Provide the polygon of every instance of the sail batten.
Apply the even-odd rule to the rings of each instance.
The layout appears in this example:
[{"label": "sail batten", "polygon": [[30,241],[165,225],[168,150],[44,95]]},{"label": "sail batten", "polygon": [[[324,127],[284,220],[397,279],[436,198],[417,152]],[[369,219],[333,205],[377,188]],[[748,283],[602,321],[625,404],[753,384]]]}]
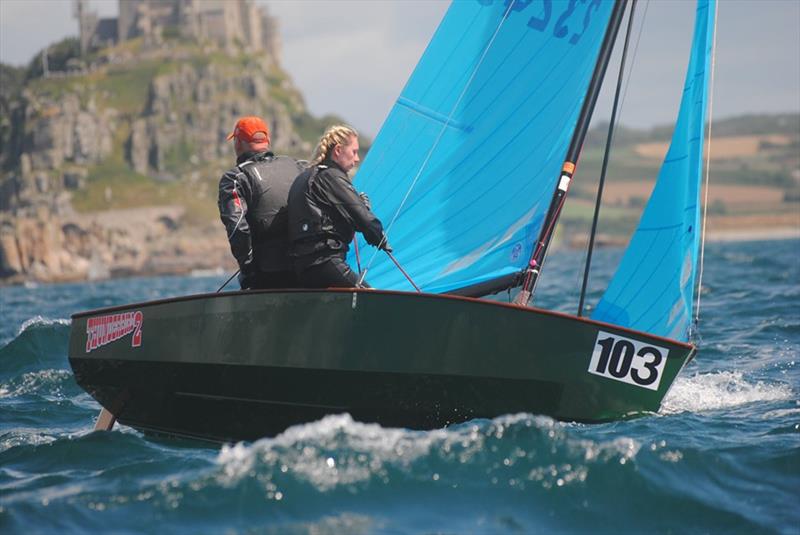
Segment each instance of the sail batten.
[{"label": "sail batten", "polygon": [[626,327],[680,340],[688,340],[699,244],[700,181],[702,176],[702,156],[713,28],[714,0],[698,0],[694,32],[684,91],[673,136],[651,196],[642,215],[639,225],[608,288],[595,309],[592,318]]},{"label": "sail batten", "polygon": [[[377,215],[385,222],[395,220],[388,237],[397,258],[425,292],[444,292],[502,278],[523,269],[547,209],[545,199],[550,197],[581,107],[613,5],[610,1],[573,6],[568,2],[553,2],[552,16],[541,25],[530,21],[542,19],[541,9],[524,2],[467,0],[453,3],[384,124],[355,179],[356,188],[368,192]],[[376,287],[406,290],[408,284],[390,261],[379,254],[370,268],[367,280]]]}]

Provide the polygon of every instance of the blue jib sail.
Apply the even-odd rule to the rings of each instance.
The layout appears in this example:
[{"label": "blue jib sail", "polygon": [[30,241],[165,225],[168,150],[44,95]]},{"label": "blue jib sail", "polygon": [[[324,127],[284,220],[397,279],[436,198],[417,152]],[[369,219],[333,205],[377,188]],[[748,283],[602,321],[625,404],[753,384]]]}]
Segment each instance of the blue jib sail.
[{"label": "blue jib sail", "polygon": [[[388,235],[396,258],[423,291],[442,293],[520,271],[526,265],[555,186],[612,11],[612,1],[592,0],[586,2],[539,0],[465,0],[453,2],[411,77],[391,111],[354,180],[355,189],[369,194],[375,212],[390,230]],[[378,288],[412,290],[410,285],[385,254],[367,246],[359,239],[362,267],[370,266],[366,281]],[[352,248],[348,260],[355,269],[356,259]]]},{"label": "blue jib sail", "polygon": [[679,113],[671,144],[660,171],[654,190],[635,233],[613,279],[591,318],[678,340],[687,340],[692,320],[692,308],[700,231],[699,202],[708,83],[713,35],[715,0],[700,0],[697,7],[693,44]]}]

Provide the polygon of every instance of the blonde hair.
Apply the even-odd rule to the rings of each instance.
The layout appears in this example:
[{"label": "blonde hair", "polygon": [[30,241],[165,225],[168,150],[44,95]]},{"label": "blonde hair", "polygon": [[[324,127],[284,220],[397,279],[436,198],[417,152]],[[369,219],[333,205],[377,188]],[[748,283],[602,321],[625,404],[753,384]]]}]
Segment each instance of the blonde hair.
[{"label": "blonde hair", "polygon": [[358,137],[357,131],[352,127],[345,125],[335,125],[328,128],[320,139],[314,153],[310,166],[314,166],[319,164],[327,158],[332,150],[337,145],[347,145],[351,137]]}]

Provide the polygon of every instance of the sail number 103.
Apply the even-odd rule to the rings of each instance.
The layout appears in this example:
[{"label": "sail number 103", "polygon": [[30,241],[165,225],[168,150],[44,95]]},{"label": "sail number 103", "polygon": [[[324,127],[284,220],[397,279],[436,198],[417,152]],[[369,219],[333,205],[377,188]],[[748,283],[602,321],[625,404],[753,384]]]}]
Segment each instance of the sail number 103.
[{"label": "sail number 103", "polygon": [[587,372],[652,390],[658,389],[668,354],[668,349],[651,345],[606,332],[599,331]]}]

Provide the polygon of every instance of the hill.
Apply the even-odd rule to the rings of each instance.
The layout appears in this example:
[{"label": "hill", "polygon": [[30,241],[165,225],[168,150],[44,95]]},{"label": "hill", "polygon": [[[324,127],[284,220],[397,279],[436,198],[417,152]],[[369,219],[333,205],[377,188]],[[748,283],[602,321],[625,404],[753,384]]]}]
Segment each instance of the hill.
[{"label": "hill", "polygon": [[[106,274],[181,272],[197,268],[232,267],[216,206],[217,184],[220,174],[233,163],[233,149],[225,139],[239,115],[262,115],[270,126],[274,151],[306,159],[326,126],[341,119],[334,117],[317,118],[308,113],[301,93],[296,89],[277,59],[265,53],[218,47],[175,36],[153,46],[138,38],[81,57],[75,39],[68,39],[49,47],[49,76],[44,76],[38,56],[26,70],[0,65],[0,259],[0,280],[71,280]],[[111,224],[107,213],[117,213],[131,224]],[[136,211],[153,216],[152,207],[159,208],[157,218],[137,217]]]},{"label": "hill", "polygon": [[[746,115],[716,121],[711,128],[708,230],[712,238],[728,239],[738,232],[745,236],[767,236],[775,231],[779,235],[800,235],[800,114],[778,114],[774,115]],[[606,242],[619,243],[625,241],[635,227],[644,205],[652,189],[672,134],[672,126],[661,126],[646,130],[639,130],[617,126],[606,178],[599,228]],[[570,193],[572,200],[566,205],[561,227],[562,234],[571,236],[572,243],[579,244],[586,239],[593,213],[608,128],[608,123],[596,126],[588,133],[578,172]]]}]

